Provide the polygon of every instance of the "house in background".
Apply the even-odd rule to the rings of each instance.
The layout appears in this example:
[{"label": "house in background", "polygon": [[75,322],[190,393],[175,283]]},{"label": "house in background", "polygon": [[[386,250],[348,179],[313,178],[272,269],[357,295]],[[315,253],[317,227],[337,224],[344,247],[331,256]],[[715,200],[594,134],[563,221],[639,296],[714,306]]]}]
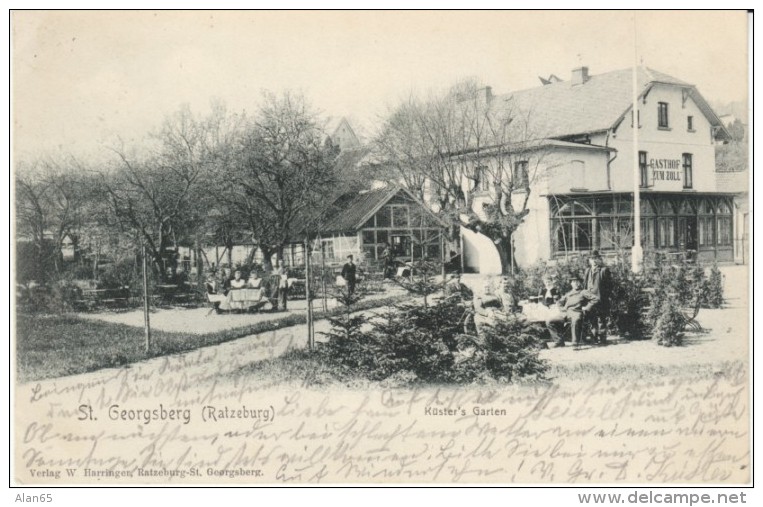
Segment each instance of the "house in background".
[{"label": "house in background", "polygon": [[[390,245],[394,258],[401,262],[424,260],[431,260],[438,263],[442,261],[444,252],[449,253],[446,237],[447,225],[422,202],[415,198],[407,189],[397,186],[387,187],[347,194],[336,200],[321,224],[307,232],[314,242],[313,250],[314,256],[322,244],[326,262],[330,264],[342,264],[351,253],[360,264],[376,268],[380,266],[383,251],[386,243]],[[285,255],[291,265],[301,265],[304,261],[304,244],[295,242]]]},{"label": "house in background", "polygon": [[362,145],[361,141],[355,132],[349,121],[344,117],[330,117],[325,128],[326,136],[326,141],[330,141],[333,146],[337,147],[342,151],[350,151],[360,148]]}]

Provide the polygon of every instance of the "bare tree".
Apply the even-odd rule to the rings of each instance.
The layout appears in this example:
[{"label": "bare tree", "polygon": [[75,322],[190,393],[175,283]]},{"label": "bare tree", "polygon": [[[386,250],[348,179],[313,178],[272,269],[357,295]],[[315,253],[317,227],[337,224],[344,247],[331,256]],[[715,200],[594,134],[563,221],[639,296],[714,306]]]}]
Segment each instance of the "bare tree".
[{"label": "bare tree", "polygon": [[263,105],[241,136],[235,151],[236,159],[231,171],[225,174],[223,187],[229,209],[240,217],[242,222],[256,239],[267,264],[274,252],[282,260],[284,246],[316,221],[331,201],[326,197],[333,195],[340,182],[335,167],[337,150],[323,142],[323,133],[314,114],[302,96],[286,93],[279,97],[265,92]]},{"label": "bare tree", "polygon": [[204,219],[208,205],[208,186],[212,173],[211,169],[218,160],[219,139],[215,128],[220,111],[214,111],[208,119],[194,117],[189,108],[185,107],[166,119],[161,129],[151,137],[143,154],[130,153],[122,147],[112,149],[117,157],[116,166],[110,171],[103,174],[101,182],[114,222],[121,230],[132,234],[146,247],[162,277],[167,276],[164,270],[167,250],[173,246],[176,252],[179,240],[193,234],[196,228]]},{"label": "bare tree", "polygon": [[532,189],[542,174],[543,144],[531,129],[530,112],[520,111],[509,102],[494,100],[490,90],[472,80],[459,83],[442,96],[430,98],[426,101],[410,98],[393,111],[383,125],[375,143],[379,157],[414,194],[433,204],[438,213],[455,226],[462,225],[487,236],[496,244],[505,273],[512,265],[511,237],[529,212],[528,205]]},{"label": "bare tree", "polygon": [[34,245],[35,251],[36,277],[44,277],[47,267],[52,265],[57,272],[61,270],[61,250],[63,242],[67,236],[75,239],[84,219],[85,203],[92,198],[88,176],[78,160],[68,156],[57,158],[46,156],[30,164],[21,164],[16,173],[16,219],[19,238],[27,238]]}]

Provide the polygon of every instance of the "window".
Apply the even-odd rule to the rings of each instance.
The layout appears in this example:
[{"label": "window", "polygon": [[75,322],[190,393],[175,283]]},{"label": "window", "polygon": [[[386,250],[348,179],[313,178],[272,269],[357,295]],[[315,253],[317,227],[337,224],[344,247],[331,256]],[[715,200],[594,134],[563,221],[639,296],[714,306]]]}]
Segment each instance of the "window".
[{"label": "window", "polygon": [[489,174],[487,166],[478,166],[475,170],[475,189],[479,191],[489,191]]},{"label": "window", "polygon": [[643,219],[642,217],[641,224],[641,243],[643,248],[651,248],[656,245],[655,224],[655,218],[649,218]]},{"label": "window", "polygon": [[660,217],[658,220],[658,225],[659,229],[658,233],[659,239],[659,247],[666,248],[673,247],[675,243],[675,219],[668,217]]},{"label": "window", "polygon": [[[637,111],[638,124],[638,128],[640,128],[642,127],[640,119],[640,110]],[[633,109],[631,112],[631,126],[633,129]]]},{"label": "window", "polygon": [[718,230],[717,244],[725,246],[731,245],[732,231],[732,224],[731,217],[719,217],[717,218]]},{"label": "window", "polygon": [[564,203],[555,214],[553,225],[554,229],[552,234],[553,250],[558,253],[591,250],[593,246],[593,210],[581,202],[576,200]]},{"label": "window", "polygon": [[367,229],[362,231],[362,236],[364,245],[365,244],[372,244],[376,243],[375,238],[374,230],[367,230]]},{"label": "window", "polygon": [[573,160],[571,163],[572,170],[571,175],[573,179],[572,182],[572,188],[577,189],[587,189],[586,178],[586,171],[585,162],[580,160]]},{"label": "window", "polygon": [[403,256],[410,257],[411,253],[411,243],[410,236],[406,235],[392,235],[391,238],[391,243],[392,251],[395,256]]},{"label": "window", "polygon": [[391,208],[393,217],[393,227],[409,227],[409,211],[407,206],[396,206]]},{"label": "window", "polygon": [[700,217],[698,230],[699,234],[699,246],[713,246],[714,244],[715,230],[714,217],[710,216]]},{"label": "window", "polygon": [[692,154],[685,153],[682,155],[683,163],[683,168],[684,178],[683,189],[689,189],[693,188],[693,182],[692,159]]},{"label": "window", "polygon": [[384,206],[377,212],[376,217],[376,227],[391,227],[391,208],[387,206]]},{"label": "window", "polygon": [[647,151],[639,151],[639,159],[640,181],[640,187],[644,188],[648,186],[647,158]]},{"label": "window", "polygon": [[658,127],[666,129],[669,128],[668,115],[668,104],[664,102],[658,102]]},{"label": "window", "polygon": [[732,243],[732,234],[733,236],[731,208],[728,202],[723,199],[719,201],[717,208],[717,244],[723,246],[730,246]]},{"label": "window", "polygon": [[513,182],[515,189],[525,189],[529,187],[528,161],[519,161],[514,164]]},{"label": "window", "polygon": [[687,116],[687,130],[690,132],[694,132],[693,121],[693,116]]}]

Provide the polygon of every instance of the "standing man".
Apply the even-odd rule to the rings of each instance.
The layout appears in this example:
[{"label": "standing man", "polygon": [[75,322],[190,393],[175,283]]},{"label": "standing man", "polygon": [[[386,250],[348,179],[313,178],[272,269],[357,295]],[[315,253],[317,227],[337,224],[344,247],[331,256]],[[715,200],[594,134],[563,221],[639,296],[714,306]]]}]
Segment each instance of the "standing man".
[{"label": "standing man", "polygon": [[348,262],[343,266],[342,270],[341,275],[345,280],[347,284],[348,294],[353,295],[355,290],[356,276],[356,266],[353,261],[353,255],[347,255]]},{"label": "standing man", "polygon": [[287,311],[288,285],[288,272],[283,265],[281,260],[278,260],[276,268],[273,272],[273,276],[277,276],[277,301],[274,309],[278,309],[279,303],[283,311]]},{"label": "standing man", "polygon": [[581,345],[583,321],[586,316],[595,306],[598,302],[596,295],[582,288],[581,281],[578,276],[574,276],[569,279],[573,289],[563,296],[558,303],[564,314],[564,319],[547,321],[546,325],[557,347],[564,347],[564,338],[565,324],[569,323],[571,330],[573,348]]},{"label": "standing man", "polygon": [[603,260],[597,250],[594,250],[588,260],[589,266],[584,275],[585,283],[585,289],[593,294],[598,298],[598,302],[592,309],[590,313],[590,318],[592,337],[593,343],[606,344],[606,338],[611,292],[612,287],[611,274],[608,268],[604,265]]},{"label": "standing man", "polygon": [[389,278],[394,274],[394,270],[393,263],[394,263],[393,254],[390,246],[388,242],[385,242],[383,250],[381,256],[383,263],[383,278],[385,279]]}]

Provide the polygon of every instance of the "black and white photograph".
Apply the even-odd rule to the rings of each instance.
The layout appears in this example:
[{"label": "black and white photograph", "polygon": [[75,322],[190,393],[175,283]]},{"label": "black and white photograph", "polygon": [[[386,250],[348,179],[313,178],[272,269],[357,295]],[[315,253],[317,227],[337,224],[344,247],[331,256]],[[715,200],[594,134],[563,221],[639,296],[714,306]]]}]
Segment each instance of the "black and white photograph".
[{"label": "black and white photograph", "polygon": [[747,11],[483,11],[11,10],[11,119],[11,486],[198,486],[355,485],[640,486],[746,487],[752,484],[752,305],[750,16]]}]

